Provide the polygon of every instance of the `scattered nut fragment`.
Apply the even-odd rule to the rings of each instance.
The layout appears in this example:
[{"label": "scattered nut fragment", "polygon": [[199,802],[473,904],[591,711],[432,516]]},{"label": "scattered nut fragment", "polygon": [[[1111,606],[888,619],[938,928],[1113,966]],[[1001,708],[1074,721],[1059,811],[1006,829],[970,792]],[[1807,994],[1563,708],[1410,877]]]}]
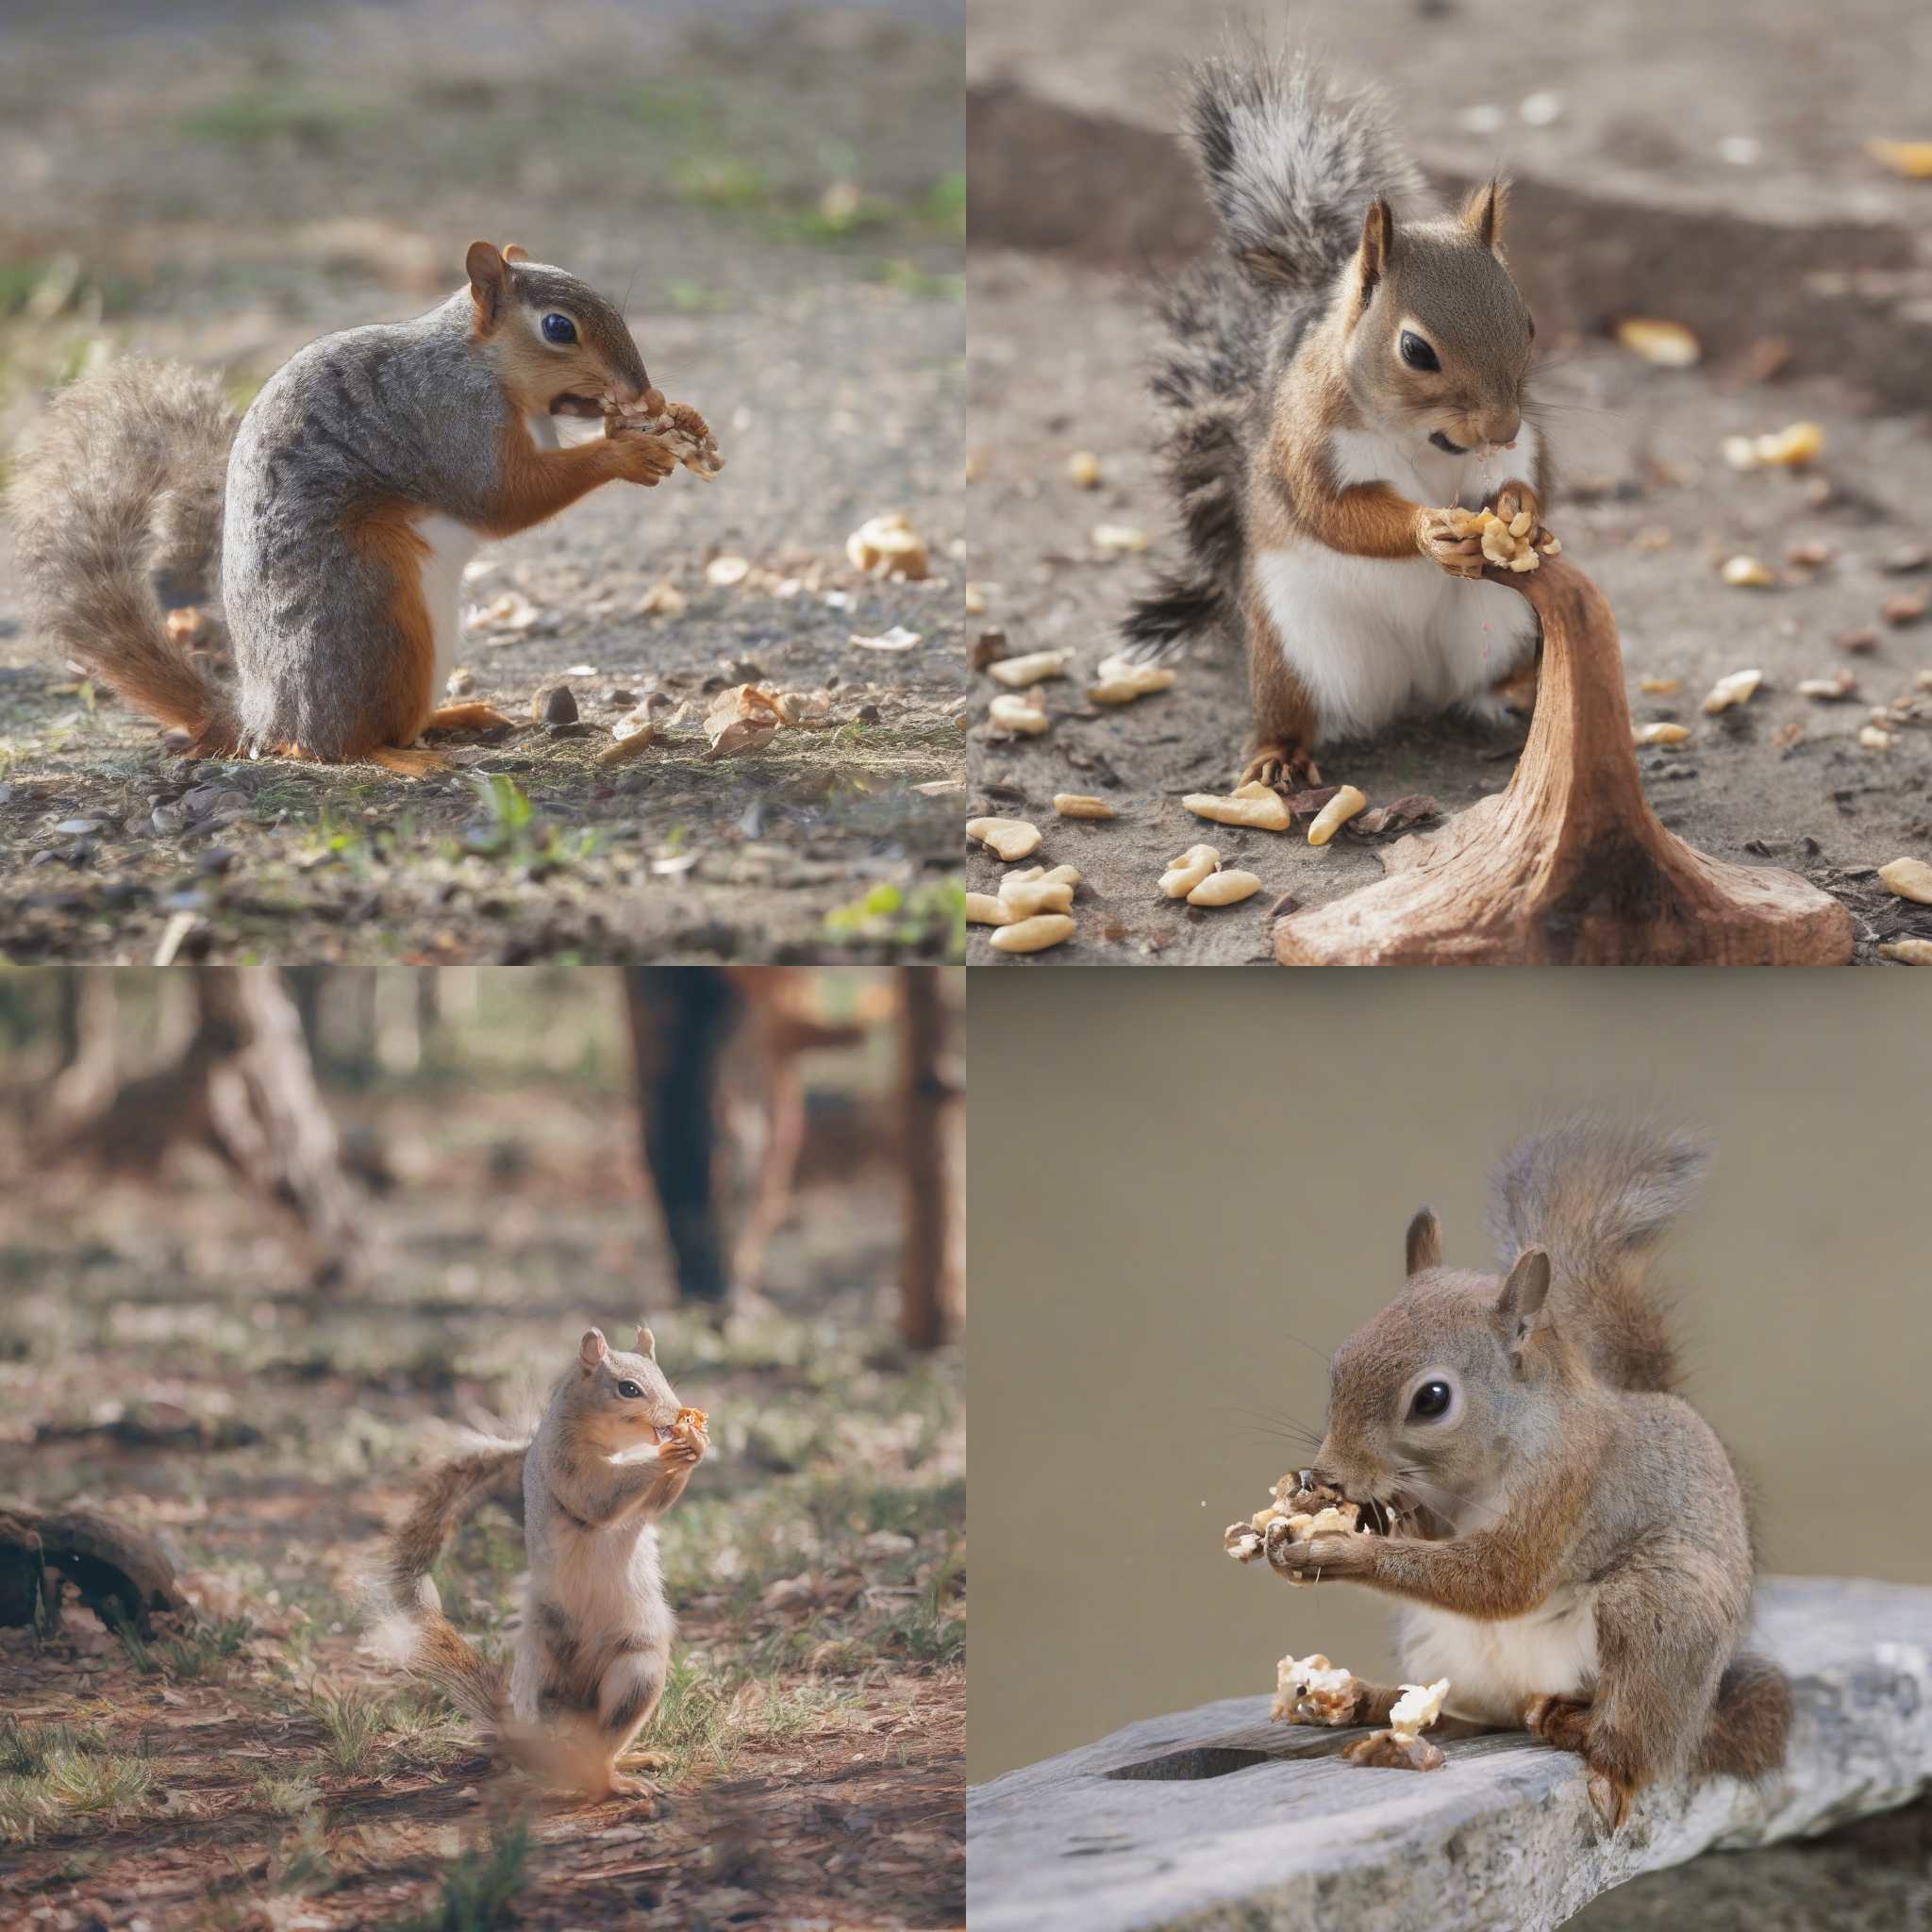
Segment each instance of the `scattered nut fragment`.
[{"label": "scattered nut fragment", "polygon": [[1775,575],[1757,558],[1744,555],[1737,555],[1724,562],[1721,575],[1724,582],[1733,587],[1759,588],[1775,586],[1777,580]]},{"label": "scattered nut fragment", "polygon": [[1634,727],[1633,740],[1636,746],[1674,746],[1685,742],[1690,736],[1689,729],[1678,724],[1667,722],[1655,722]]},{"label": "scattered nut fragment", "polygon": [[1367,803],[1365,795],[1353,785],[1343,785],[1318,813],[1310,824],[1307,836],[1309,846],[1323,846],[1329,842],[1341,826],[1364,809]]},{"label": "scattered nut fragment", "polygon": [[991,722],[1001,729],[1017,735],[1035,736],[1042,734],[1050,728],[1051,720],[1044,710],[1039,708],[1031,696],[1008,693],[994,697],[990,703],[988,712]]},{"label": "scattered nut fragment", "polygon": [[1932,142],[1902,142],[1874,137],[1867,140],[1865,148],[1881,163],[1906,178],[1932,179]]},{"label": "scattered nut fragment", "polygon": [[1854,629],[1840,634],[1837,641],[1839,648],[1850,654],[1860,655],[1874,651],[1880,642],[1876,629],[1867,626]]},{"label": "scattered nut fragment", "polygon": [[1332,1666],[1325,1655],[1316,1654],[1305,1658],[1287,1657],[1277,1662],[1277,1681],[1271,1715],[1277,1720],[1335,1727],[1348,1724],[1353,1719],[1357,1693],[1354,1674],[1345,1668]]},{"label": "scattered nut fragment", "polygon": [[986,668],[994,679],[1011,688],[1018,689],[1044,680],[1064,675],[1070,653],[1063,651],[1041,651],[991,662]]},{"label": "scattered nut fragment", "polygon": [[968,836],[978,841],[992,850],[1004,860],[1012,861],[1028,857],[1041,843],[1041,835],[1036,826],[1026,822],[992,817],[979,817],[968,821],[965,829]]},{"label": "scattered nut fragment", "polygon": [[1932,940],[1913,938],[1882,944],[1877,949],[1881,958],[1902,964],[1915,966],[1932,966]]},{"label": "scattered nut fragment", "polygon": [[1094,547],[1105,555],[1140,554],[1149,549],[1151,541],[1147,533],[1136,527],[1112,525],[1099,525],[1091,531],[1091,540]]},{"label": "scattered nut fragment", "polygon": [[1014,919],[1024,919],[1040,913],[1066,913],[1071,911],[1072,885],[1041,879],[1016,881],[1009,879],[1002,882],[998,895],[999,900]]},{"label": "scattered nut fragment", "polygon": [[706,565],[707,583],[715,588],[730,588],[744,582],[753,568],[749,559],[740,555],[726,554],[714,557]]},{"label": "scattered nut fragment", "polygon": [[1138,663],[1121,657],[1113,657],[1103,660],[1097,667],[1095,683],[1087,690],[1090,701],[1107,705],[1128,704],[1142,696],[1167,690],[1175,682],[1176,672],[1171,667]]},{"label": "scattered nut fragment", "polygon": [[1894,895],[1921,904],[1932,905],[1932,863],[1912,857],[1903,857],[1878,868],[1877,875]]},{"label": "scattered nut fragment", "polygon": [[970,891],[965,894],[965,917],[968,923],[1001,926],[1013,923],[1016,916],[1011,908],[999,897],[982,892]]},{"label": "scattered nut fragment", "polygon": [[1763,674],[1760,668],[1746,668],[1721,677],[1703,702],[1703,711],[1713,715],[1746,702],[1760,685]]},{"label": "scattered nut fragment", "polygon": [[1203,907],[1221,907],[1240,903],[1260,890],[1261,880],[1252,873],[1240,870],[1227,870],[1211,873],[1185,895],[1189,904]]},{"label": "scattered nut fragment", "polygon": [[1893,735],[1882,727],[1874,724],[1869,724],[1859,730],[1857,741],[1861,748],[1874,752],[1888,752],[1892,748],[1894,741]]},{"label": "scattered nut fragment", "polygon": [[1181,800],[1187,810],[1216,823],[1276,831],[1286,830],[1292,820],[1286,802],[1267,785],[1253,780],[1228,796],[1203,793],[1188,794]]},{"label": "scattered nut fragment", "polygon": [[1161,891],[1168,898],[1185,898],[1219,867],[1221,858],[1217,849],[1204,843],[1197,843],[1176,858],[1169,861],[1159,882]]},{"label": "scattered nut fragment", "polygon": [[1881,613],[1888,624],[1901,627],[1915,624],[1925,615],[1930,600],[1924,591],[1896,593],[1886,600]]},{"label": "scattered nut fragment", "polygon": [[1797,693],[1810,699],[1826,702],[1840,702],[1856,697],[1857,690],[1857,675],[1846,666],[1829,677],[1800,680],[1795,687]]},{"label": "scattered nut fragment", "polygon": [[1000,888],[1003,894],[1010,887],[1036,881],[1077,887],[1082,876],[1077,869],[1069,864],[1060,864],[1049,870],[1037,865],[1021,872],[1006,874]]},{"label": "scattered nut fragment", "polygon": [[[1487,508],[1474,512],[1456,506],[1442,512],[1456,537],[1480,536],[1483,558],[1488,563],[1520,573],[1538,568],[1540,560],[1535,543],[1536,519],[1524,510],[1507,524]],[[1542,547],[1543,555],[1557,556],[1561,546],[1554,536],[1546,536]]]},{"label": "scattered nut fragment", "polygon": [[1759,467],[1798,467],[1811,462],[1823,450],[1825,432],[1816,422],[1805,421],[1792,424],[1778,432],[1756,437],[1735,436],[1725,439],[1722,447],[1725,459],[1732,467],[1744,470]]},{"label": "scattered nut fragment", "polygon": [[1072,936],[1075,928],[1074,919],[1064,914],[1046,913],[1025,918],[995,929],[991,936],[990,943],[996,949],[1010,953],[1024,953],[1041,950],[1061,943]]},{"label": "scattered nut fragment", "polygon": [[1348,1762],[1371,1768],[1396,1769],[1427,1772],[1441,1769],[1447,1760],[1440,1748],[1422,1737],[1387,1729],[1372,1733],[1346,1745],[1340,1755]]},{"label": "scattered nut fragment", "polygon": [[1097,488],[1101,481],[1101,472],[1098,458],[1091,451],[1081,450],[1074,453],[1068,459],[1067,470],[1069,478],[1076,488],[1089,490]]},{"label": "scattered nut fragment", "polygon": [[1104,799],[1093,795],[1063,793],[1055,795],[1052,802],[1056,812],[1061,817],[1085,820],[1110,820],[1117,816],[1114,808]]},{"label": "scattered nut fragment", "polygon": [[1617,341],[1624,347],[1656,366],[1676,368],[1692,367],[1702,358],[1699,340],[1690,329],[1674,322],[1632,317],[1618,323],[1614,332]]},{"label": "scattered nut fragment", "polygon": [[612,727],[613,742],[599,750],[596,762],[606,765],[625,762],[641,755],[655,740],[657,724],[647,702],[639,706],[617,720]]},{"label": "scattered nut fragment", "polygon": [[984,614],[989,607],[989,593],[991,587],[985,583],[969,580],[963,587],[963,605],[966,614],[975,616]]},{"label": "scattered nut fragment", "polygon": [[1678,691],[1681,686],[1681,678],[1648,675],[1640,677],[1638,681],[1640,691],[1649,695],[1671,695]]},{"label": "scattered nut fragment", "polygon": [[904,512],[894,511],[874,517],[847,538],[846,556],[855,568],[873,575],[918,580],[925,578],[930,571],[927,549]]}]

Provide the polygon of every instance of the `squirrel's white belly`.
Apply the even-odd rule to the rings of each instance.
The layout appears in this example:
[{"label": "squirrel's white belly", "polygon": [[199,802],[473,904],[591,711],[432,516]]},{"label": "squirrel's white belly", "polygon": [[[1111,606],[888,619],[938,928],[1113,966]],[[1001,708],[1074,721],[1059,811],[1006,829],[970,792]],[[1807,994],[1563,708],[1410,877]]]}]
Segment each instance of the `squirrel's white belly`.
[{"label": "squirrel's white belly", "polygon": [[1520,1724],[1524,1705],[1537,1696],[1557,1695],[1587,1699],[1595,1686],[1597,1651],[1592,1591],[1570,1588],[1555,1593],[1533,1613],[1514,1619],[1484,1622],[1420,1604],[1405,1607],[1400,1618],[1398,1646],[1406,1681],[1431,1682],[1445,1675],[1451,1682],[1444,1707],[1454,1714],[1510,1726]]},{"label": "squirrel's white belly", "polygon": [[463,572],[480,546],[478,535],[458,522],[441,514],[430,514],[416,524],[417,533],[429,548],[422,565],[421,588],[434,640],[434,663],[429,701],[432,709],[445,701],[448,679],[457,663],[460,632],[460,596]]}]

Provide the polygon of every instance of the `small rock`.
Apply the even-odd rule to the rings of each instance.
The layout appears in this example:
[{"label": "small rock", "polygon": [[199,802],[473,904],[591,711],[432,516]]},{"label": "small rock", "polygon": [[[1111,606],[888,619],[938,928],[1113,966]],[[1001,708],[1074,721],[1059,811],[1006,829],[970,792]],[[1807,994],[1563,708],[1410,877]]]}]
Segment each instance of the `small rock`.
[{"label": "small rock", "polygon": [[579,711],[574,693],[568,684],[560,684],[547,690],[540,690],[533,701],[533,714],[538,722],[552,726],[571,724],[578,721]]}]

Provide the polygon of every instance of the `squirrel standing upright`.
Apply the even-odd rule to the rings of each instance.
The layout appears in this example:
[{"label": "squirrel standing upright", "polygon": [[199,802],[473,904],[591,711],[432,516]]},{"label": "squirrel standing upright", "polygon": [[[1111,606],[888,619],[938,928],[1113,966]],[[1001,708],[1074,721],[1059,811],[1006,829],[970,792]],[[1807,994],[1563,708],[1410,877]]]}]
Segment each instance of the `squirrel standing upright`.
[{"label": "squirrel standing upright", "polygon": [[[1447,1710],[1474,1728],[1521,1726],[1584,1757],[1597,1811],[1613,1831],[1642,1786],[1683,1774],[1762,1776],[1782,1763],[1790,1716],[1790,1686],[1774,1665],[1740,1648],[1750,1618],[1754,1558],[1744,1498],[1724,1445],[1674,1387],[1674,1362],[1661,1310],[1644,1282],[1647,1256],[1706,1168],[1704,1149],[1684,1138],[1578,1121],[1529,1139],[1505,1158],[1492,1179],[1491,1224],[1507,1278],[1444,1267],[1438,1220],[1424,1208],[1408,1226],[1405,1290],[1335,1353],[1326,1430],[1311,1473],[1356,1501],[1392,1505],[1430,1533],[1289,1539],[1270,1531],[1268,1559],[1278,1572],[1364,1583],[1402,1599],[1397,1639],[1403,1671],[1418,1682],[1448,1677]],[[1352,1722],[1385,1724],[1397,1691],[1358,1683]]]},{"label": "squirrel standing upright", "polygon": [[1136,603],[1124,626],[1131,656],[1157,658],[1225,619],[1245,628],[1254,730],[1240,782],[1315,782],[1314,749],[1327,738],[1368,735],[1415,706],[1500,717],[1507,686],[1531,663],[1537,622],[1523,598],[1479,578],[1481,547],[1444,514],[1450,506],[1531,517],[1538,546],[1551,481],[1547,449],[1526,397],[1535,326],[1502,256],[1507,184],[1496,179],[1475,190],[1455,218],[1427,213],[1421,176],[1393,138],[1375,94],[1342,99],[1306,59],[1281,66],[1259,58],[1208,62],[1195,75],[1191,133],[1231,263],[1192,270],[1161,305],[1167,338],[1152,387],[1172,413],[1166,462],[1191,561]]},{"label": "squirrel standing upright", "polygon": [[[416,742],[425,729],[477,729],[508,723],[486,704],[440,705],[459,637],[458,597],[463,569],[484,539],[524,531],[613,479],[653,486],[676,466],[674,445],[623,417],[664,410],[619,309],[577,277],[480,241],[467,254],[468,286],[419,319],[351,329],[310,342],[267,381],[238,424],[214,382],[183,367],[128,360],[75,384],[58,397],[9,492],[34,626],[128,702],[186,736],[194,756],[284,755],[335,762],[368,761],[416,777],[447,762]],[[167,633],[149,578],[158,562],[203,575],[215,553],[238,682],[233,691],[210,679]],[[604,417],[606,437],[560,447],[553,416]],[[672,429],[708,435],[695,412],[672,405]]]},{"label": "squirrel standing upright", "polygon": [[[709,1444],[702,1413],[684,1409],[657,1362],[651,1330],[639,1327],[636,1353],[612,1351],[598,1328],[584,1333],[577,1358],[559,1379],[533,1437],[483,1446],[442,1463],[426,1480],[409,1515],[391,1540],[386,1584],[393,1619],[379,1636],[399,1663],[441,1688],[527,1769],[594,1798],[613,1791],[649,1796],[649,1787],[616,1773],[617,1761],[656,1707],[666,1684],[675,1621],[663,1590],[654,1524],[677,1501]],[[525,1612],[509,1677],[473,1648],[444,1618],[430,1570],[466,1516],[521,1483],[528,1573]]]}]

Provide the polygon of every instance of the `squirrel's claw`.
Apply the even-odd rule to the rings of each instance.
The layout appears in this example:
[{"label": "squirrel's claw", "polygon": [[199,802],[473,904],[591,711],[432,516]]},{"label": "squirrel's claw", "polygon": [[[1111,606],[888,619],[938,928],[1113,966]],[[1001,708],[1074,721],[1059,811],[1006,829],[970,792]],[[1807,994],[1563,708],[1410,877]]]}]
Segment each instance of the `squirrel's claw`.
[{"label": "squirrel's claw", "polygon": [[1236,787],[1257,781],[1278,791],[1310,788],[1321,785],[1320,774],[1309,750],[1303,746],[1275,742],[1257,747],[1241,770],[1236,781]]},{"label": "squirrel's claw", "polygon": [[1480,537],[1459,530],[1455,511],[1425,509],[1417,522],[1417,543],[1420,553],[1455,576],[1480,577],[1483,560]]},{"label": "squirrel's claw", "polygon": [[1630,1789],[1620,1780],[1601,1772],[1591,1772],[1588,1781],[1589,1793],[1592,1805],[1606,1830],[1613,1835],[1627,1819],[1631,1798]]}]

